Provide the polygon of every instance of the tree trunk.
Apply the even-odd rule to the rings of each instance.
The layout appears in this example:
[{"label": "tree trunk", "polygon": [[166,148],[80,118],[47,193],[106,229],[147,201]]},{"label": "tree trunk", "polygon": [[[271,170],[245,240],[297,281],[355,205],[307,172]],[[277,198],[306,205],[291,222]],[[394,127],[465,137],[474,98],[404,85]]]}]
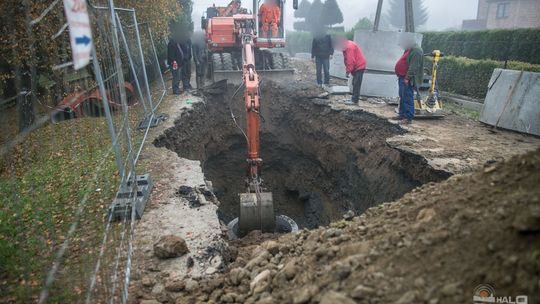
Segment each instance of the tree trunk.
[{"label": "tree trunk", "polygon": [[35,122],[35,113],[34,106],[37,94],[37,77],[34,44],[32,27],[30,23],[32,19],[30,13],[30,9],[28,0],[23,0],[23,8],[25,11],[26,16],[27,36],[29,40],[30,56],[32,58],[27,58],[26,63],[30,68],[30,93],[27,89],[25,84],[24,88],[22,84],[23,80],[20,67],[15,67],[15,77],[16,87],[19,94],[17,101],[17,108],[19,115],[19,131],[24,131]]},{"label": "tree trunk", "polygon": [[23,85],[23,78],[19,67],[15,67],[14,72],[14,76],[15,86],[18,93],[17,101],[18,123],[20,132],[24,131],[33,124],[35,120],[35,116],[34,107],[32,101],[28,96],[27,89]]}]

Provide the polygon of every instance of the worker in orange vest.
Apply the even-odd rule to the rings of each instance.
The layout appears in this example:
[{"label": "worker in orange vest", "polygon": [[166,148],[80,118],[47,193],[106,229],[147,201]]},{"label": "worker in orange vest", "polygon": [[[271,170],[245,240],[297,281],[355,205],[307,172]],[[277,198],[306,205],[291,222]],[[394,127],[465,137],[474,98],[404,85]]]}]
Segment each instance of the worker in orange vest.
[{"label": "worker in orange vest", "polygon": [[261,29],[260,37],[265,38],[270,38],[278,36],[278,30],[280,22],[281,12],[279,5],[279,0],[266,0],[261,6],[259,10],[259,21]]}]

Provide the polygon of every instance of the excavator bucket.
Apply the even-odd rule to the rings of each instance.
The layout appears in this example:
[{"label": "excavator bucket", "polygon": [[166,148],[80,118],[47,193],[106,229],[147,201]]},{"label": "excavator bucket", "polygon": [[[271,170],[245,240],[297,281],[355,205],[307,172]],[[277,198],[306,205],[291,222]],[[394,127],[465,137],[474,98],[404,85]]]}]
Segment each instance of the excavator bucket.
[{"label": "excavator bucket", "polygon": [[[264,81],[269,80],[275,82],[290,82],[294,81],[294,77],[295,69],[282,69],[280,70],[258,70],[257,72],[259,75],[260,79]],[[226,79],[230,83],[236,85],[240,85],[243,80],[242,78],[243,76],[241,71],[231,70],[221,70],[217,71],[214,71],[214,82]]]},{"label": "excavator bucket", "polygon": [[273,233],[275,230],[275,217],[272,194],[271,192],[263,192],[258,195],[255,193],[240,193],[240,209],[238,223],[238,232],[240,237],[242,237],[254,230],[259,230],[263,232],[268,232]]}]

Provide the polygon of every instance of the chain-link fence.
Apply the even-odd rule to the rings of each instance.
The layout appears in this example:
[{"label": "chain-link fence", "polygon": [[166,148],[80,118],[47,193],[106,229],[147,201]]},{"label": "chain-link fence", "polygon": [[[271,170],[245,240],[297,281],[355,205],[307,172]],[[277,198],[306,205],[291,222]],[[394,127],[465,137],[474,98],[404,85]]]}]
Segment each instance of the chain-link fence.
[{"label": "chain-link fence", "polygon": [[[150,177],[137,165],[150,128],[158,124],[161,118],[156,112],[166,93],[166,89],[151,28],[144,20],[138,20],[135,9],[115,7],[112,0],[87,2],[79,0],[28,1],[5,0],[0,6],[2,20],[0,67],[0,135],[0,302],[17,303],[128,302],[135,220],[140,217],[152,186]],[[90,65],[74,71],[71,56],[69,30],[63,8],[66,2],[87,7],[92,30],[93,44]]]}]

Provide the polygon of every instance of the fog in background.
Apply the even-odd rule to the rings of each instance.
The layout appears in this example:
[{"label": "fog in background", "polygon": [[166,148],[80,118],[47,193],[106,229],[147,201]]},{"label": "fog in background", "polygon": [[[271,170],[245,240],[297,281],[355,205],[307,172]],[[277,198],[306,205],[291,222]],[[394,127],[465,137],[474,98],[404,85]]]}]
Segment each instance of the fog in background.
[{"label": "fog in background", "polygon": [[[478,0],[455,0],[451,1],[441,0],[423,0],[429,12],[429,18],[426,24],[417,30],[435,30],[460,29],[462,20],[467,19],[476,19]],[[344,17],[344,25],[346,29],[351,28],[360,18],[367,17],[373,20],[375,15],[377,0],[337,0]],[[211,6],[215,3],[218,6],[226,6],[231,0],[194,0],[193,12],[192,16],[195,23],[195,30],[200,30],[200,19],[203,12],[205,12],[207,7]],[[286,18],[285,23],[288,30],[292,30],[294,19],[292,5],[292,0],[287,0],[286,5]],[[252,4],[252,0],[243,0],[243,6],[251,10]],[[385,0],[385,4],[383,10],[387,9],[389,0]]]}]

